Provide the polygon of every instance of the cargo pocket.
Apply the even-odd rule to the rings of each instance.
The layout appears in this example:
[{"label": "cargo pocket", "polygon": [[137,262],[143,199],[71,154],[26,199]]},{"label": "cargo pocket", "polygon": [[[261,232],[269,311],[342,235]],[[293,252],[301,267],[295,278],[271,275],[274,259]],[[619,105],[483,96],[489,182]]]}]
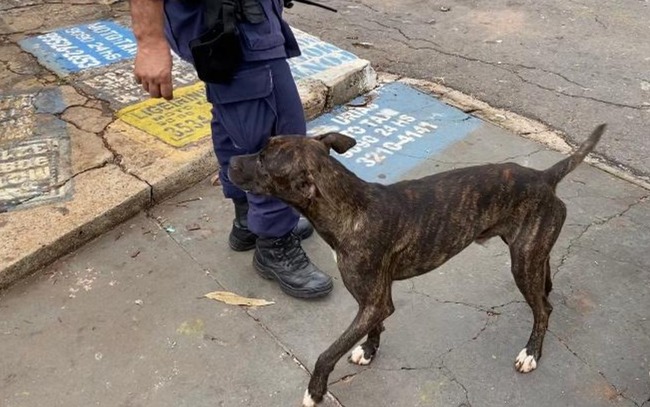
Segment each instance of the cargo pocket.
[{"label": "cargo pocket", "polygon": [[211,89],[210,98],[219,122],[223,128],[228,134],[237,148],[242,150],[242,153],[250,153],[258,151],[275,132],[275,127],[277,120],[277,113],[275,97],[273,93],[273,81],[270,66],[266,65],[261,67],[240,71],[233,79],[229,85],[210,84]]},{"label": "cargo pocket", "polygon": [[244,39],[246,47],[252,51],[257,51],[266,50],[280,46],[285,42],[279,17],[274,11],[271,2],[261,1],[260,3],[266,17],[264,21],[254,24],[244,22],[240,24],[240,30],[241,34]]}]

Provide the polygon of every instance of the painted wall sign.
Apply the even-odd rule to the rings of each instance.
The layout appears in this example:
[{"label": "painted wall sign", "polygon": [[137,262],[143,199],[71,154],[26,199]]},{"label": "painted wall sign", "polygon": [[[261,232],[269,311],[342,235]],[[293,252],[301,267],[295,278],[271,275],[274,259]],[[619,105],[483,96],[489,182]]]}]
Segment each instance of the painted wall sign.
[{"label": "painted wall sign", "polygon": [[48,99],[60,97],[57,88],[36,93],[0,96],[0,212],[26,207],[63,198],[71,191],[71,183],[64,182],[70,177],[69,140],[64,122],[51,115],[43,114],[37,115],[36,109],[40,106],[56,106],[60,103]]},{"label": "painted wall sign", "polygon": [[19,43],[24,50],[36,56],[41,63],[61,76],[91,68],[95,68],[112,64],[134,57],[136,50],[136,42],[131,30],[113,21],[98,21],[92,23],[64,28],[36,36],[23,39]]},{"label": "painted wall sign", "polygon": [[318,73],[326,70],[358,59],[358,57],[350,52],[337,47],[321,40],[316,37],[294,28],[292,28],[301,49],[302,55],[288,60],[295,79],[298,80]]},{"label": "painted wall sign", "polygon": [[376,90],[375,99],[366,104],[363,98],[359,98],[348,105],[357,107],[341,107],[309,123],[308,133],[312,135],[330,131],[337,131],[353,137],[357,140],[357,145],[343,155],[335,155],[341,162],[363,179],[375,182],[390,183],[399,180],[401,176],[424,161],[428,157],[439,153],[453,143],[463,138],[481,124],[479,120],[443,103],[432,97],[401,83],[392,83]]},{"label": "painted wall sign", "polygon": [[210,135],[211,106],[206,100],[204,84],[200,82],[193,85],[177,89],[174,94],[174,99],[170,101],[158,99],[150,99],[128,107],[118,111],[118,117],[127,123],[148,133],[175,147],[181,147]]},{"label": "painted wall sign", "polygon": [[20,95],[11,95],[0,98],[0,146],[6,146],[14,142],[25,139],[30,136],[35,122],[33,100],[34,102],[34,94],[24,94]]},{"label": "painted wall sign", "polygon": [[[150,97],[143,91],[142,86],[136,83],[133,74],[133,61],[127,61],[81,74],[77,84],[86,92],[109,102],[114,109],[118,110],[129,105],[146,100]],[[190,64],[182,60],[177,55],[173,54],[173,62],[172,77],[175,89],[192,84],[198,81],[194,67]]]}]

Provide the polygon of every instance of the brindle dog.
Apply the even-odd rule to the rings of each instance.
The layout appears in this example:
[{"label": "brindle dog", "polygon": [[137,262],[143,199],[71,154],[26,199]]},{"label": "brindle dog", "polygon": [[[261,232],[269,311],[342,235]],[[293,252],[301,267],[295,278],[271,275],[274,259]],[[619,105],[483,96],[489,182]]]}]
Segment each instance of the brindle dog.
[{"label": "brindle dog", "polygon": [[547,298],[552,288],[549,255],[565,221],[567,207],[555,194],[556,185],[592,151],[606,128],[604,124],[599,126],[574,154],[542,172],[513,163],[491,164],[458,169],[421,178],[384,185],[363,181],[328,154],[331,148],[341,154],[356,144],[354,139],[339,133],[330,133],[311,138],[290,136],[273,137],[258,154],[233,157],[230,162],[229,177],[236,184],[249,192],[275,196],[293,206],[311,221],[318,233],[335,250],[338,266],[345,286],[359,304],[358,313],[349,327],[318,359],[303,402],[306,407],[321,401],[327,390],[328,377],[338,360],[367,334],[367,339],[351,353],[350,361],[368,365],[378,349],[384,320],[395,311],[391,295],[392,282],[424,274],[438,267],[472,243],[498,236],[509,246],[514,280],[532,310],[534,321],[530,338],[515,360],[515,370],[524,373],[534,370],[542,354],[542,345],[552,307]]}]

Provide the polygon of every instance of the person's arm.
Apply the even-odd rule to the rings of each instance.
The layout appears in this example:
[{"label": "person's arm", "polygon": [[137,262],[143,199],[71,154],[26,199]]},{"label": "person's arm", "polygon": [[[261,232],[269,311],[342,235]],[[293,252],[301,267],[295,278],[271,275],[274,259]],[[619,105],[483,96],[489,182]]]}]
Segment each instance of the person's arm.
[{"label": "person's arm", "polygon": [[171,74],[172,64],[171,51],[164,34],[164,5],[163,0],[131,0],[131,12],[133,29],[137,43],[137,51],[135,61],[134,75],[136,80],[151,97],[157,98],[162,97],[168,100],[173,99],[173,91]]}]

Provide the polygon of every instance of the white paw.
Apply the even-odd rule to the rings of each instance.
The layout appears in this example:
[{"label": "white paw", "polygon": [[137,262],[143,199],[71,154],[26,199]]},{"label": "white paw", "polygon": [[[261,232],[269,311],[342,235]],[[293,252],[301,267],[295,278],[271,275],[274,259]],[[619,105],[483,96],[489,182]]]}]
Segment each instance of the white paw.
[{"label": "white paw", "polygon": [[350,361],[356,364],[361,365],[368,365],[371,361],[371,359],[366,359],[364,353],[364,351],[361,345],[357,346],[352,352],[350,356]]},{"label": "white paw", "polygon": [[533,371],[537,366],[536,361],[533,355],[528,355],[525,347],[518,355],[515,361],[516,370],[522,373],[527,373]]},{"label": "white paw", "polygon": [[303,398],[302,407],[314,407],[316,404],[309,393],[309,390],[306,390]]}]

